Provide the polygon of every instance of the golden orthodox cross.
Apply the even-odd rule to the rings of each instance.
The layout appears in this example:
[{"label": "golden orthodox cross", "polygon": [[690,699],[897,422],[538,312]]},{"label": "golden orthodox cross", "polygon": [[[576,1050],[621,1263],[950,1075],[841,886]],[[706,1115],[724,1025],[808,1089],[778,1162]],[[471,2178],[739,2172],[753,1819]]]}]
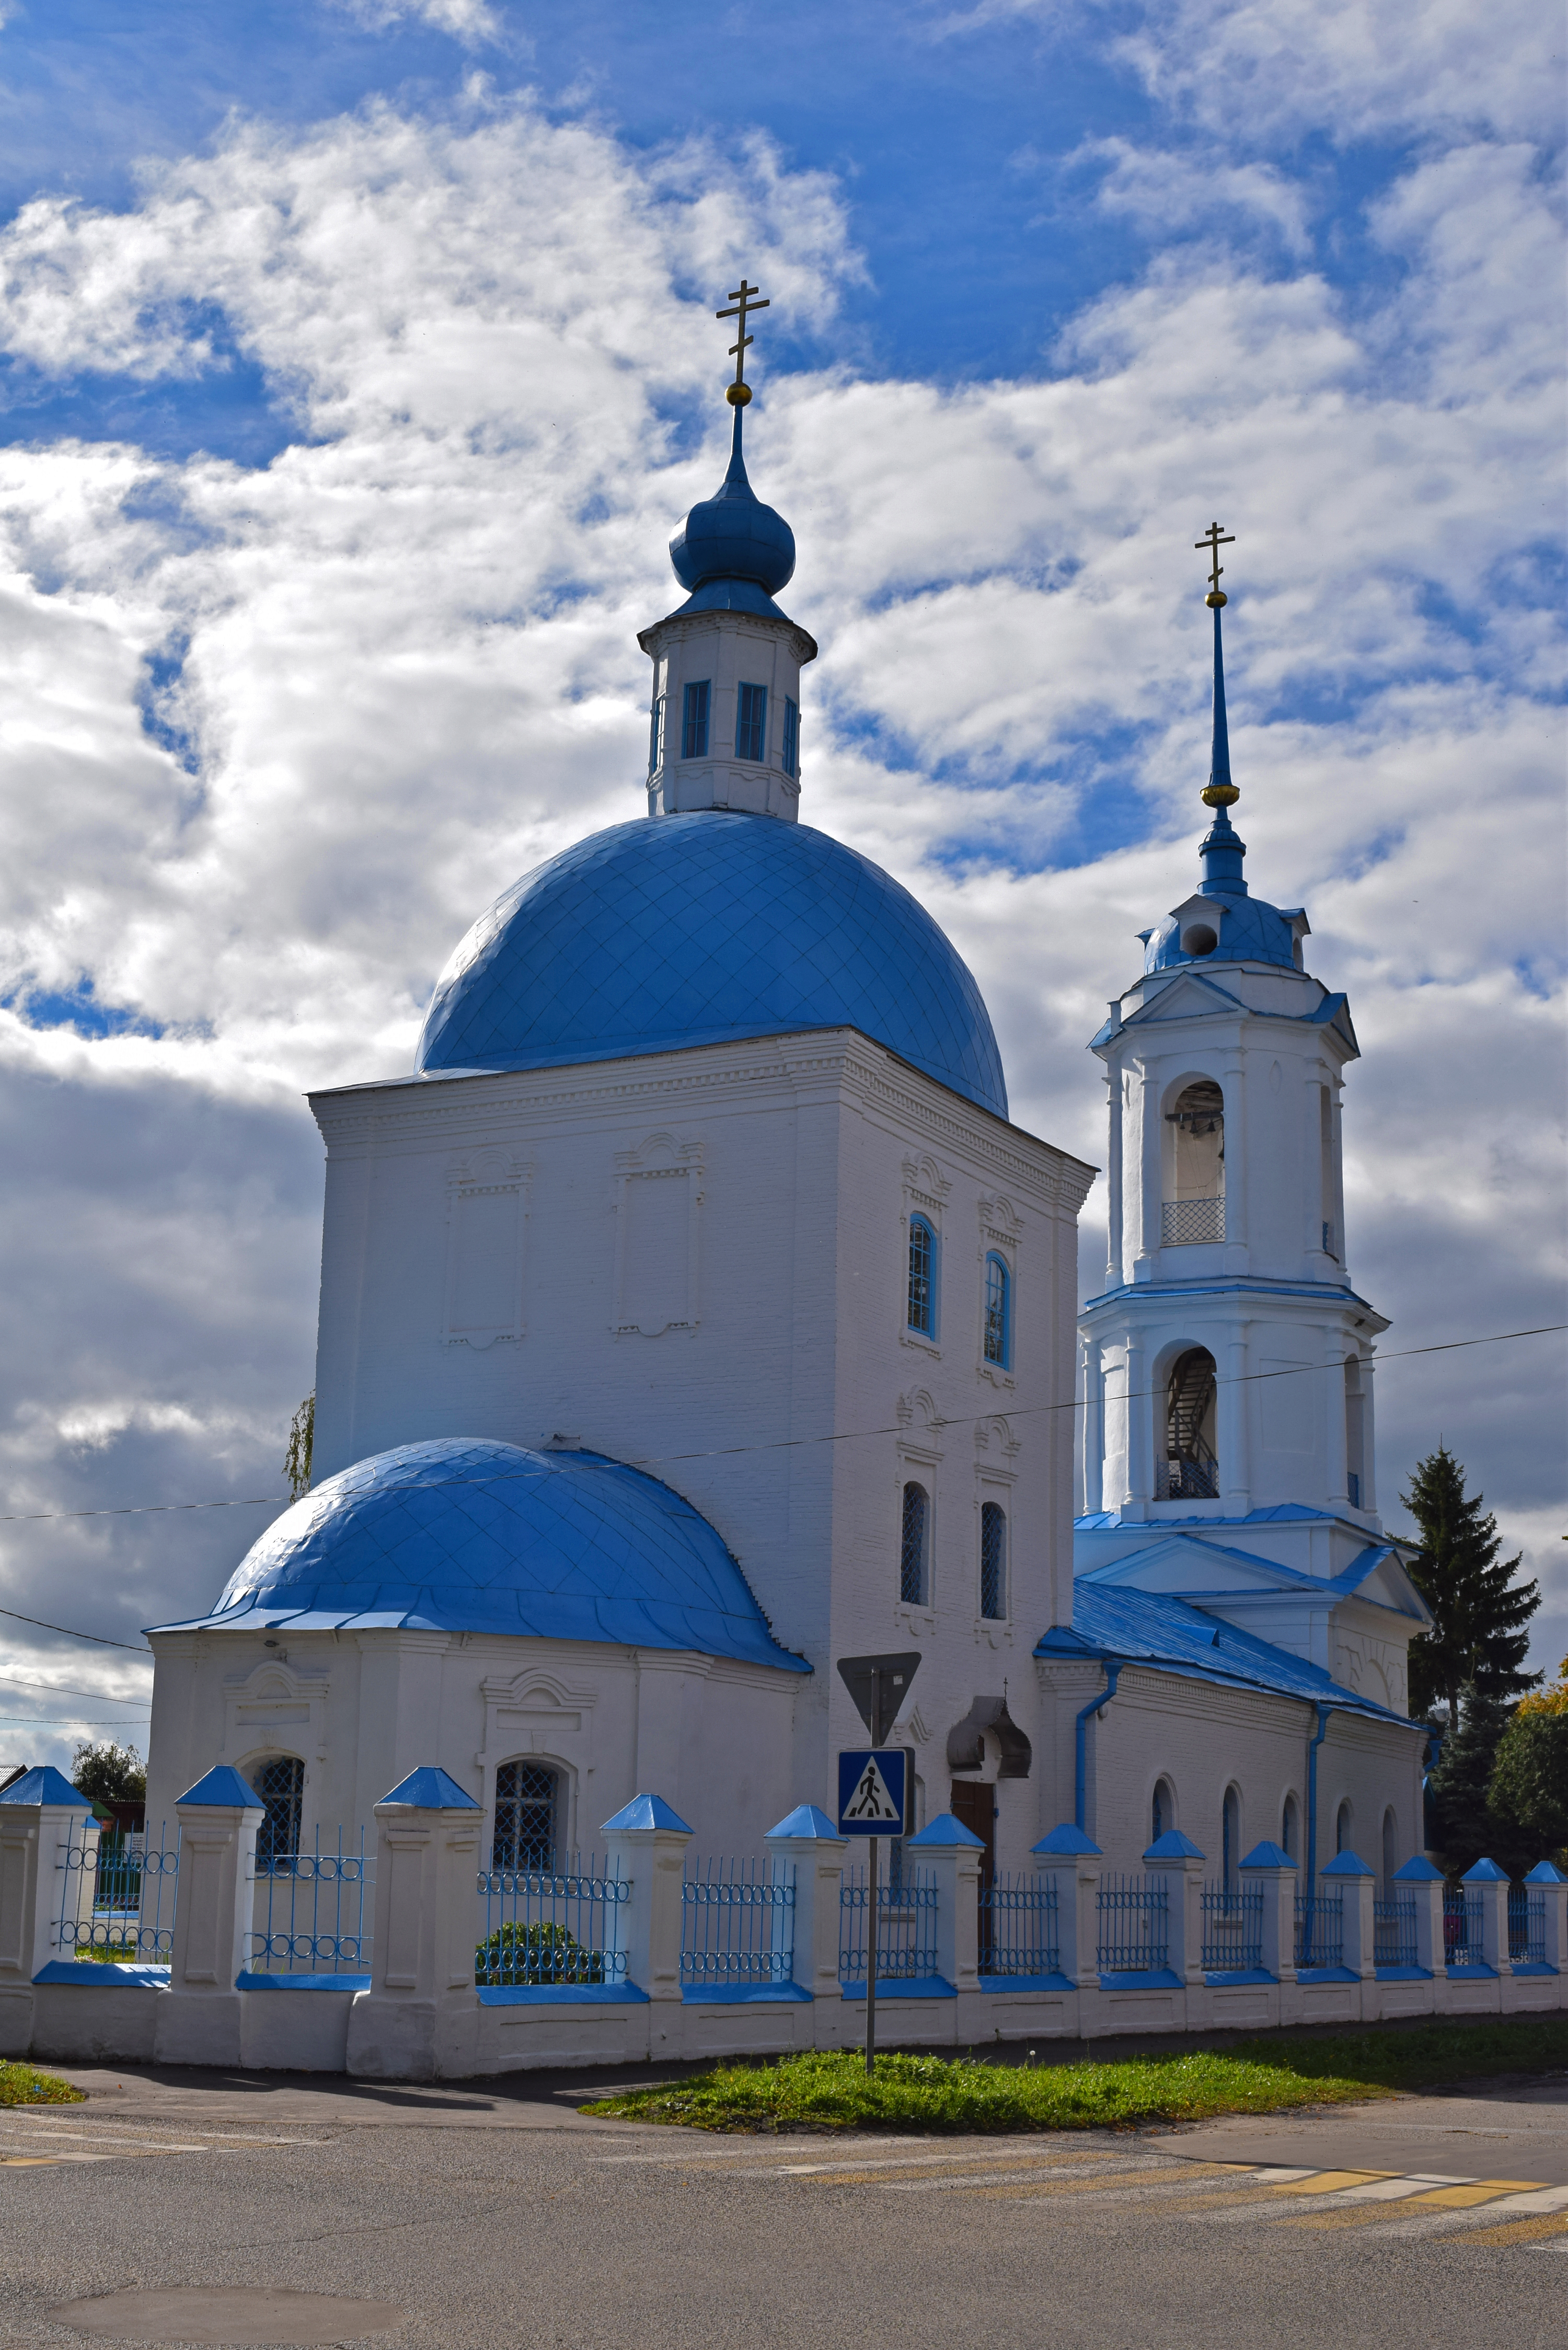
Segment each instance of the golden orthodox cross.
[{"label": "golden orthodox cross", "polygon": [[728,297],[733,307],[719,311],[715,316],[722,320],[734,317],[738,321],[738,341],[730,350],[737,361],[734,383],[727,389],[726,397],[732,405],[739,407],[749,403],[752,392],[744,380],[744,353],[755,338],[745,332],[748,313],[771,306],[770,300],[756,300],[759,288],[750,285],[743,275],[741,287],[732,291]]},{"label": "golden orthodox cross", "polygon": [[1201,538],[1194,543],[1196,550],[1208,550],[1211,555],[1210,596],[1220,596],[1219,585],[1223,567],[1218,562],[1218,550],[1220,546],[1234,543],[1234,535],[1223,535],[1218,522],[1213,522]]}]

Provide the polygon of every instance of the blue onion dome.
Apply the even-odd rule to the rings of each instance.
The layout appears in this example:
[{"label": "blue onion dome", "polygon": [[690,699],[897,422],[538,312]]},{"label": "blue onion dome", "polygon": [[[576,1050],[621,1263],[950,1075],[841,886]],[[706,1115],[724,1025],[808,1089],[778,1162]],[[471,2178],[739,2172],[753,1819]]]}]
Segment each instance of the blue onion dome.
[{"label": "blue onion dome", "polygon": [[489,1439],[452,1438],[404,1445],[366,1459],[322,1483],[275,1520],[232,1575],[204,1628],[324,1630],[407,1627],[690,1650],[805,1672],[810,1667],[777,1645],[739,1566],[712,1526],[671,1489],[636,1470],[593,1453],[544,1453]]},{"label": "blue onion dome", "polygon": [[467,933],[437,983],[417,1051],[416,1070],[424,1076],[545,1067],[803,1032],[851,1026],[971,1102],[1007,1118],[1002,1062],[976,980],[940,928],[912,896],[877,866],[818,829],[762,815],[712,810],[624,822],[578,843],[509,889]]},{"label": "blue onion dome", "polygon": [[690,592],[721,578],[757,583],[770,598],[788,583],[795,566],[795,542],[790,526],[777,512],[756,498],[746,475],[741,446],[741,408],[735,408],[732,453],[726,477],[715,495],[694,505],[669,547],[678,579]]}]

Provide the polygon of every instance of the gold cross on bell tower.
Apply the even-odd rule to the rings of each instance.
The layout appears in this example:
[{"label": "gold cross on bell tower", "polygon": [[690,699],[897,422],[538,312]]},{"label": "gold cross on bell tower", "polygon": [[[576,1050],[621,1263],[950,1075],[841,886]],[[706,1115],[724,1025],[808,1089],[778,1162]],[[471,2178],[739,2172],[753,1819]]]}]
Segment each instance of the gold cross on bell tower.
[{"label": "gold cross on bell tower", "polygon": [[1235,543],[1234,535],[1223,535],[1220,525],[1214,521],[1201,538],[1193,544],[1198,551],[1210,551],[1211,558],[1210,590],[1205,599],[1207,607],[1217,608],[1224,606],[1228,599],[1219,585],[1223,567],[1219,564],[1218,552],[1220,546]]},{"label": "gold cross on bell tower", "polygon": [[740,408],[749,403],[753,393],[744,380],[744,353],[755,338],[746,333],[746,320],[749,313],[772,306],[769,300],[756,298],[759,289],[749,284],[743,275],[741,287],[732,291],[727,298],[735,307],[719,311],[715,316],[722,320],[733,317],[738,319],[738,341],[730,348],[737,362],[734,382],[726,388],[726,399],[732,407]]}]

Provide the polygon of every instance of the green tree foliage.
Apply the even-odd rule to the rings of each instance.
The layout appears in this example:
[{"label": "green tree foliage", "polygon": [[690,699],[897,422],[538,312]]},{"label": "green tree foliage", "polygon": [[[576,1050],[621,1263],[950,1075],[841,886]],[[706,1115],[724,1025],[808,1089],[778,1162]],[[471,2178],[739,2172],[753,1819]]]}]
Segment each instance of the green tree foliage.
[{"label": "green tree foliage", "polygon": [[1488,1797],[1494,1817],[1513,1840],[1529,1849],[1532,1862],[1563,1854],[1568,1844],[1568,1660],[1564,1659],[1557,1685],[1524,1700],[1514,1711],[1499,1742]]},{"label": "green tree foliage", "polygon": [[1542,1676],[1521,1671],[1529,1644],[1529,1625],[1542,1597],[1536,1582],[1513,1583],[1521,1556],[1500,1562],[1501,1541],[1493,1514],[1482,1513],[1482,1495],[1467,1496],[1462,1466],[1440,1442],[1437,1451],[1419,1461],[1403,1502],[1415,1522],[1421,1548],[1410,1576],[1434,1617],[1432,1630],[1412,1641],[1409,1652],[1411,1714],[1427,1716],[1437,1702],[1446,1704],[1450,1743],[1460,1728],[1460,1692],[1471,1689],[1479,1699],[1505,1700],[1536,1686]]},{"label": "green tree foliage", "polygon": [[147,1772],[138,1751],[132,1746],[122,1747],[109,1741],[100,1744],[88,1742],[78,1744],[74,1758],[72,1782],[78,1791],[98,1804],[109,1804],[119,1802],[145,1801]]},{"label": "green tree foliage", "polygon": [[1468,1687],[1460,1692],[1459,1728],[1445,1739],[1428,1783],[1434,1815],[1433,1834],[1446,1869],[1451,1877],[1462,1876],[1479,1857],[1490,1857],[1511,1868],[1519,1856],[1515,1850],[1499,1848],[1509,1841],[1490,1810],[1489,1793],[1497,1750],[1509,1721],[1509,1708],[1501,1700]]},{"label": "green tree foliage", "polygon": [[292,1420],[283,1471],[290,1485],[292,1498],[296,1501],[308,1490],[311,1482],[316,1396],[313,1390],[298,1407]]}]

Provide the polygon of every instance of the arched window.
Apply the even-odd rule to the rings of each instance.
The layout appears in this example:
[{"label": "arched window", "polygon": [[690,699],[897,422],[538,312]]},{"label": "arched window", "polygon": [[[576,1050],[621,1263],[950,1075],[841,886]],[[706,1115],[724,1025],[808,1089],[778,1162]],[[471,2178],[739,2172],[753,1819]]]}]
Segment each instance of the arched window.
[{"label": "arched window", "polygon": [[258,1865],[270,1866],[298,1852],[304,1774],[304,1761],[295,1757],[275,1757],[249,1773],[249,1781],[261,1801],[265,1814],[257,1834],[256,1856]]},{"label": "arched window", "polygon": [[923,1215],[914,1214],[909,1220],[907,1316],[908,1327],[929,1337],[935,1337],[935,1280],[937,1244],[933,1227]]},{"label": "arched window", "polygon": [[909,1482],[903,1486],[900,1560],[900,1599],[907,1604],[926,1605],[929,1586],[929,1500],[925,1488],[917,1482]]},{"label": "arched window", "polygon": [[530,1761],[512,1761],[497,1770],[492,1867],[505,1870],[552,1870],[556,1867],[559,1828],[560,1774],[551,1767]]},{"label": "arched window", "polygon": [[1173,1791],[1168,1780],[1161,1778],[1157,1783],[1154,1791],[1151,1810],[1152,1841],[1157,1842],[1175,1826],[1175,1806]]},{"label": "arched window", "polygon": [[1347,1479],[1347,1493],[1351,1507],[1359,1509],[1364,1506],[1365,1459],[1365,1399],[1362,1387],[1360,1361],[1356,1357],[1348,1357],[1344,1365]]},{"label": "arched window", "polygon": [[1006,1548],[1007,1523],[1003,1508],[992,1502],[983,1503],[981,1514],[981,1550],[980,1613],[983,1618],[1002,1619],[1006,1615]]},{"label": "arched window", "polygon": [[1240,1798],[1236,1788],[1231,1787],[1225,1793],[1222,1806],[1221,1836],[1221,1878],[1224,1890],[1233,1892],[1236,1888],[1236,1873],[1240,1856],[1241,1824]]},{"label": "arched window", "polygon": [[1351,1803],[1346,1799],[1340,1804],[1336,1815],[1335,1829],[1335,1852],[1336,1856],[1351,1848],[1351,1840],[1353,1830],[1353,1816]]},{"label": "arched window", "polygon": [[1385,1811],[1382,1828],[1382,1853],[1383,1898],[1389,1901],[1396,1898],[1394,1880],[1398,1865],[1397,1853],[1397,1825],[1396,1813],[1391,1806]]},{"label": "arched window", "polygon": [[1011,1367],[1011,1274],[1002,1255],[992,1251],[985,1259],[984,1360],[1004,1369]]},{"label": "arched window", "polygon": [[1172,1499],[1217,1498],[1220,1490],[1216,1444],[1216,1366],[1207,1348],[1186,1349],[1171,1367],[1168,1383],[1166,1425],[1166,1497]]},{"label": "arched window", "polygon": [[1162,1245],[1189,1245],[1225,1240],[1224,1107],[1220,1086],[1205,1078],[1186,1087],[1166,1116],[1161,1235]]},{"label": "arched window", "polygon": [[1295,1796],[1286,1795],[1282,1809],[1281,1836],[1281,1844],[1288,1857],[1293,1861],[1299,1858],[1299,1808]]}]

